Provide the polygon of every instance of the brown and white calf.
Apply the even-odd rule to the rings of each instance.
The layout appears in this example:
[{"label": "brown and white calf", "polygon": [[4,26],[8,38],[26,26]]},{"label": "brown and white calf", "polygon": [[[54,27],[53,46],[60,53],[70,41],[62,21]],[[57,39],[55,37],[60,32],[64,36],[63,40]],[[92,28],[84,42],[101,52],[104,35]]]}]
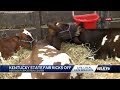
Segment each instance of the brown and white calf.
[{"label": "brown and white calf", "polygon": [[16,34],[16,36],[9,37],[1,39],[0,40],[0,58],[2,61],[5,57],[6,60],[19,50],[20,48],[21,47],[29,49],[32,49],[32,47],[34,43],[34,39],[31,33],[25,29],[23,30],[18,34]]},{"label": "brown and white calf", "polygon": [[[84,29],[81,23],[81,26],[77,27],[76,26],[75,24],[61,23],[57,23],[58,29],[61,29],[61,35],[64,37],[62,38],[65,42],[67,39],[71,39],[74,43],[79,44],[85,44],[89,46],[91,50],[95,52],[94,54],[96,55],[88,57],[86,58],[89,59],[104,59],[104,60],[108,58],[114,58],[118,60],[120,60],[120,46],[119,48],[120,42],[120,28],[114,28],[98,29]],[[77,31],[77,36],[76,34]]]},{"label": "brown and white calf", "polygon": [[99,59],[104,59],[104,60],[109,58],[113,58],[120,61],[120,31],[119,30],[117,31],[112,31],[107,33],[103,38],[101,44],[100,42],[101,47],[96,51],[94,56],[87,57],[92,59],[94,59],[92,60]]},{"label": "brown and white calf", "polygon": [[[61,53],[63,52],[59,51],[61,45],[61,41],[60,38],[61,38],[59,34],[60,31],[58,31],[56,24],[52,24],[54,25],[49,25],[48,31],[49,33],[46,39],[45,40],[41,40],[37,42],[37,43],[33,48],[33,50],[30,56],[24,60],[22,60],[21,64],[24,65],[64,65],[68,64],[68,65],[72,64],[71,59],[66,53]],[[37,72],[39,73],[32,72],[34,73],[17,73],[16,76],[18,79],[69,79],[74,78],[78,79],[79,77],[80,76],[76,73],[50,73],[42,72],[44,73]]]}]

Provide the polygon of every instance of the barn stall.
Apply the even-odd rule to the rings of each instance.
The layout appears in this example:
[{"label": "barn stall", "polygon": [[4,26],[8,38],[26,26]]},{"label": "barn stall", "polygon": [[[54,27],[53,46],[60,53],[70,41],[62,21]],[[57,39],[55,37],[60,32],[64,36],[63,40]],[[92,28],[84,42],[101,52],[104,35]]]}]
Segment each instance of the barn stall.
[{"label": "barn stall", "polygon": [[[59,21],[70,23],[74,23],[74,21],[72,17],[72,11],[1,11],[0,14],[0,38],[7,37],[14,35],[18,32],[19,32],[20,29],[25,28],[30,31],[35,39],[40,40],[44,38],[47,34],[47,28],[46,23],[50,22]],[[120,62],[117,61],[112,59],[104,61],[105,60],[98,60],[94,61],[85,59],[85,57],[90,55],[92,54],[90,50],[84,45],[78,45],[67,43],[63,43],[61,48],[61,52],[62,51],[68,54],[72,59],[76,65],[97,65],[102,64],[119,65],[120,63]],[[116,20],[116,16],[119,16],[120,12],[116,12],[117,15],[110,14],[112,13],[116,14],[115,13],[111,11],[112,12],[108,11],[104,12],[105,11],[98,11],[95,13],[98,13],[101,17],[97,24],[97,28],[103,28],[114,27],[114,25],[118,25],[119,27],[119,21],[114,21],[117,20],[119,19],[117,18]],[[120,74],[116,73],[83,73],[81,77],[83,79],[120,79]],[[19,64],[19,62],[28,56],[31,52],[30,50],[22,49],[13,55],[18,56],[18,58],[16,59],[11,58],[8,60],[4,60],[0,62],[1,65]],[[3,79],[15,79],[15,74],[13,73],[0,73],[0,78]],[[92,13],[96,12],[95,11],[75,11],[75,14],[82,15]],[[104,19],[106,17],[113,17],[113,21],[111,22],[107,21],[103,21],[103,17]],[[113,23],[114,22],[116,23]]]}]

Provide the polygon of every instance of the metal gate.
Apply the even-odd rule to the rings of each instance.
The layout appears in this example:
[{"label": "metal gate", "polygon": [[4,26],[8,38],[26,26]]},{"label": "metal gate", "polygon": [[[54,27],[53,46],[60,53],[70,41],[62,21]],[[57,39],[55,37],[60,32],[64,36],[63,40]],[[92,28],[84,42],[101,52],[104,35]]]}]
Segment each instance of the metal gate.
[{"label": "metal gate", "polygon": [[109,22],[105,21],[105,18],[109,17],[109,12],[107,11],[97,11],[98,15],[99,13],[100,19],[98,20],[97,27],[98,28],[108,28]]},{"label": "metal gate", "polygon": [[[98,24],[98,28],[120,28],[120,11],[98,11],[98,12],[101,17]],[[112,18],[112,20],[110,21],[105,21],[105,18]]]},{"label": "metal gate", "polygon": [[108,26],[114,28],[120,28],[120,11],[109,11],[109,16],[112,18],[112,22],[111,20]]}]

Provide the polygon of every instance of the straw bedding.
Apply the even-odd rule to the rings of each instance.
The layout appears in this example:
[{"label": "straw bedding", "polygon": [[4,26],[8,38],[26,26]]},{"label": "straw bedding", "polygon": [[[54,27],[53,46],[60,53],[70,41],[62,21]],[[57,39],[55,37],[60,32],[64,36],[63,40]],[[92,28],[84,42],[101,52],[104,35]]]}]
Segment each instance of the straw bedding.
[{"label": "straw bedding", "polygon": [[[120,62],[117,61],[113,59],[110,59],[105,61],[101,59],[102,60],[98,60],[92,61],[94,60],[89,60],[85,59],[85,57],[90,55],[92,54],[91,51],[84,46],[82,45],[78,45],[66,43],[62,43],[61,51],[67,53],[69,55],[76,65],[94,65],[105,64],[109,65],[107,64],[113,65],[111,64],[115,65],[119,65],[120,63]],[[81,79],[120,79],[120,74],[118,73],[83,73],[81,77]],[[15,59],[11,57],[10,59],[1,61],[0,64],[1,65],[9,65],[13,64],[11,65],[19,64],[21,60],[22,60],[28,56],[29,54],[30,56],[31,51],[21,48],[19,52],[18,50],[18,52],[14,54],[14,56],[18,56],[19,57]],[[0,73],[0,79],[15,79],[15,77],[14,73]]]}]

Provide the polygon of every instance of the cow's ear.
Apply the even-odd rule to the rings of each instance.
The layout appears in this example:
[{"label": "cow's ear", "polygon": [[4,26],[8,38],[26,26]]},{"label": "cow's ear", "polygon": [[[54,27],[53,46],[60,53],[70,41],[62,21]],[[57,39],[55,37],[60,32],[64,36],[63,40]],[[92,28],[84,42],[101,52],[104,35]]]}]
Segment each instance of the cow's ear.
[{"label": "cow's ear", "polygon": [[47,23],[48,28],[56,29],[56,25],[53,23]]},{"label": "cow's ear", "polygon": [[49,28],[53,27],[52,23],[47,23],[48,28]]},{"label": "cow's ear", "polygon": [[12,39],[14,40],[12,41],[18,41],[19,40],[19,36],[18,35],[16,39],[16,37]]},{"label": "cow's ear", "polygon": [[54,25],[57,26],[59,25],[59,22],[55,22]]},{"label": "cow's ear", "polygon": [[16,36],[19,36],[18,32],[17,34],[16,32]]},{"label": "cow's ear", "polygon": [[23,29],[18,30],[20,31],[21,34],[24,30],[25,29]]}]

